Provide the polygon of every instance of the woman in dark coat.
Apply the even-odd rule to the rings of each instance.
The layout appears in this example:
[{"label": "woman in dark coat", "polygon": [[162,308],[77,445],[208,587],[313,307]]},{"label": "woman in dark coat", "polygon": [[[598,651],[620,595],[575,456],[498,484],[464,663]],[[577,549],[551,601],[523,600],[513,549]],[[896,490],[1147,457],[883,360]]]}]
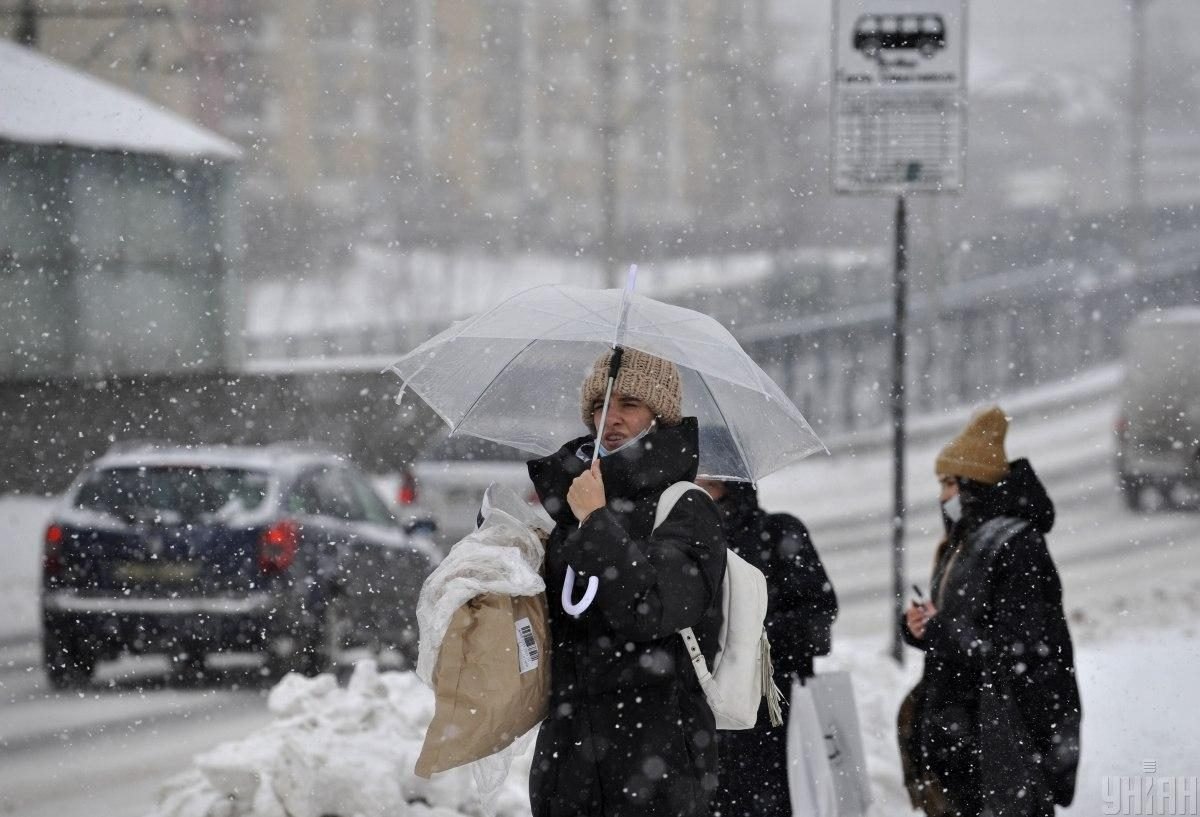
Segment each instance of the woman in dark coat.
[{"label": "woman in dark coat", "polygon": [[[710,663],[720,625],[720,590],[725,568],[725,544],[718,511],[709,497],[699,490],[685,493],[658,530],[652,528],[660,494],[673,483],[694,480],[698,462],[697,421],[680,417],[680,378],[672,364],[627,348],[616,380],[609,417],[598,438],[605,456],[590,466],[595,439],[590,435],[569,442],[554,455],[529,463],[529,471],[542,503],[557,523],[547,544],[545,572],[550,608],[552,690],[549,717],[541,726],[531,772],[530,791],[533,817],[704,816],[718,777],[714,720],[678,630],[692,626]],[[577,572],[579,599],[590,576],[599,577],[599,589],[592,604],[576,619],[562,609],[559,593],[568,564]],[[583,388],[583,416],[590,427],[597,427],[609,360],[604,356]]]},{"label": "woman in dark coat", "polygon": [[928,601],[911,605],[903,625],[906,641],[925,652],[924,677],[902,706],[898,724],[906,784],[914,805],[934,816],[976,817],[989,808],[995,817],[1051,817],[1055,805],[1071,804],[1078,761],[1081,708],[1059,577],[1043,536],[1054,524],[1054,507],[1028,461],[1007,462],[1003,446],[1008,421],[997,406],[976,413],[964,431],[936,459],[947,537],[937,551]]},{"label": "woman in dark coat", "polygon": [[[722,514],[728,547],[765,574],[768,591],[767,631],[770,641],[775,683],[786,696],[791,691],[792,678],[807,679],[813,675],[813,657],[830,652],[831,628],[838,610],[836,596],[804,524],[789,514],[769,514],[759,506],[756,489],[750,483],[699,481],[714,498]],[[771,726],[764,702],[755,729],[719,732],[721,764],[720,783],[712,812],[721,817],[788,817],[791,813],[787,774],[787,725]]]}]

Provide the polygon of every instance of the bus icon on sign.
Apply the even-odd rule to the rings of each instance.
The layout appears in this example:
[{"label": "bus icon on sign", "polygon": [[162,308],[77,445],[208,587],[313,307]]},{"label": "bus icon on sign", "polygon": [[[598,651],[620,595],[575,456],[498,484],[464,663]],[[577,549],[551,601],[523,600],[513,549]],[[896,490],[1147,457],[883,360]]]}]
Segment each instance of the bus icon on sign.
[{"label": "bus icon on sign", "polygon": [[943,15],[928,13],[901,13],[897,14],[865,14],[860,16],[855,23],[853,35],[853,47],[869,59],[877,59],[886,51],[914,50],[929,59],[946,46],[945,23]]}]

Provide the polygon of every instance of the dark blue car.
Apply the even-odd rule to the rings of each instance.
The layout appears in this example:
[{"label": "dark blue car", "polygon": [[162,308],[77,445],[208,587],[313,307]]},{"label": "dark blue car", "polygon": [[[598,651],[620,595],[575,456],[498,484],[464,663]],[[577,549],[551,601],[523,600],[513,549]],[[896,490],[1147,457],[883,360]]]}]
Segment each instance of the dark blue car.
[{"label": "dark blue car", "polygon": [[331,668],[342,648],[357,646],[393,649],[415,664],[417,630],[415,612],[420,587],[439,557],[425,525],[397,523],[362,472],[338,456],[290,446],[166,448],[145,446],[106,455],[88,466],[72,486],[45,534],[42,605],[45,670],[52,684],[61,688],[86,683],[98,662],[124,653],[166,653],[179,673],[201,672],[206,654],[221,651],[254,651],[264,654],[273,673],[295,670],[311,674]]}]

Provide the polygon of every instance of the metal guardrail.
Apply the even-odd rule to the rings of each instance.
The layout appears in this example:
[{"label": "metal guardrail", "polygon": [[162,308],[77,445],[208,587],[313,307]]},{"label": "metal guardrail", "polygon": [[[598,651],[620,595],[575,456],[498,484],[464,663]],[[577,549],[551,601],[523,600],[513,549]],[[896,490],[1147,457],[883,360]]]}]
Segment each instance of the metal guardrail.
[{"label": "metal guardrail", "polygon": [[[1200,301],[1200,233],[1188,230],[1156,237],[1150,264],[1136,276],[1124,271],[1117,258],[1102,266],[1068,258],[1048,261],[1038,266],[979,277],[913,295],[910,300],[908,395],[916,410],[982,403],[1016,390],[1060,379],[1118,358],[1124,325],[1145,308]],[[892,330],[892,305],[887,299],[788,320],[738,327],[736,337],[823,433],[850,431],[886,423]],[[377,362],[380,356],[399,354],[444,327],[431,323],[426,326],[369,327],[292,337],[248,339],[247,350],[259,366],[309,358],[342,359],[353,370],[356,358]]]},{"label": "metal guardrail", "polygon": [[[910,300],[908,398],[917,410],[982,403],[1015,391],[1062,379],[1118,358],[1126,324],[1144,309],[1200,302],[1200,234],[1187,241],[1172,241],[1139,275],[1122,274],[1118,266],[1102,271],[1065,261],[964,282],[915,296]],[[749,353],[762,364],[811,420],[827,433],[871,427],[887,422],[892,322],[891,303],[877,302],[830,314],[812,316],[780,323],[746,327],[737,334]]]}]

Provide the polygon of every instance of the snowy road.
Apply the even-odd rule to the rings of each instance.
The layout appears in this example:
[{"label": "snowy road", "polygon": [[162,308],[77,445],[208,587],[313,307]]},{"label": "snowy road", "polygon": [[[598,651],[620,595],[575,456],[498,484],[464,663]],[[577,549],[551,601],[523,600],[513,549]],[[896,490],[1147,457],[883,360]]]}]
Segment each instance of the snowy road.
[{"label": "snowy road", "polygon": [[188,766],[193,755],[223,740],[237,738],[268,720],[265,705],[266,686],[254,665],[218,668],[211,686],[198,689],[168,688],[164,683],[166,664],[155,661],[123,661],[100,670],[91,688],[82,693],[57,693],[47,687],[41,672],[37,644],[31,640],[0,645],[0,813],[28,817],[86,815],[121,817],[145,814],[153,805],[159,786],[169,776]]},{"label": "snowy road", "polygon": [[[11,620],[0,627],[0,815],[137,817],[151,810],[158,787],[167,777],[187,767],[192,755],[222,740],[241,736],[267,722],[264,685],[253,665],[230,665],[220,668],[212,684],[193,690],[165,685],[165,664],[127,661],[103,668],[94,686],[81,695],[49,692],[42,677],[32,625],[35,591],[23,585],[4,606]],[[1153,617],[1152,599],[1159,587],[1179,593],[1200,586],[1200,515],[1181,513],[1146,517],[1125,511],[1117,495],[1112,474],[1110,429],[1115,410],[1109,398],[1099,398],[1040,417],[1035,409],[1017,411],[1009,438],[1010,457],[1030,456],[1058,505],[1060,518],[1049,540],[1064,579],[1066,601],[1078,633],[1103,638],[1091,623],[1095,611]],[[890,586],[890,464],[886,449],[858,455],[818,458],[763,483],[763,502],[769,509],[795,511],[807,520],[843,603],[835,636],[878,637],[881,650],[890,642],[888,593]],[[925,586],[938,524],[932,463],[938,444],[916,445],[909,454],[909,581]],[[7,564],[35,563],[40,504],[0,498],[0,519],[19,505],[24,536],[32,538],[19,553],[4,551]],[[6,589],[16,573],[0,579],[0,589]]]}]

